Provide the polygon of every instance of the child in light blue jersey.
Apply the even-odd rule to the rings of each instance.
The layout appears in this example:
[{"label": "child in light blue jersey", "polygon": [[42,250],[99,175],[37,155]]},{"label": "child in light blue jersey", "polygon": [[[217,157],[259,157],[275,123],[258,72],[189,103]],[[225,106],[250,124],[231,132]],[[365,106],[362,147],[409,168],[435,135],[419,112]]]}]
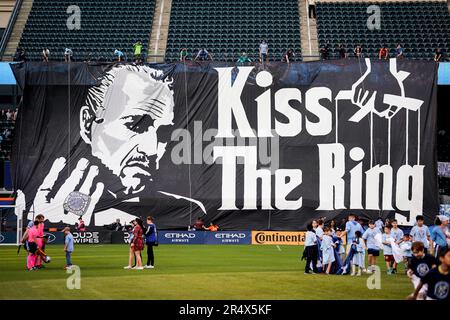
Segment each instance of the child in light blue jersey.
[{"label": "child in light blue jersey", "polygon": [[329,227],[325,227],[324,230],[324,235],[321,243],[322,259],[323,267],[325,271],[326,269],[326,274],[330,274],[332,264],[335,260],[334,253],[334,249],[335,245],[331,236],[331,231]]},{"label": "child in light blue jersey", "polygon": [[368,224],[369,228],[365,231],[362,237],[366,242],[367,247],[368,251],[368,263],[369,265],[367,269],[367,273],[371,273],[375,271],[376,261],[376,260],[379,255],[379,248],[375,239],[376,234],[381,234],[380,230],[377,228],[375,222],[371,219]]},{"label": "child in light blue jersey", "polygon": [[410,232],[410,234],[412,238],[412,242],[416,242],[418,241],[423,243],[424,244],[425,252],[426,254],[428,252],[429,244],[431,240],[431,236],[430,232],[428,228],[424,223],[424,218],[422,215],[418,215],[416,218],[417,225],[412,228]]},{"label": "child in light blue jersey", "polygon": [[410,262],[412,258],[412,243],[411,238],[409,234],[404,234],[403,239],[403,240],[400,245],[401,250],[402,248],[403,253],[405,269],[405,273],[407,273],[408,267]]},{"label": "child in light blue jersey", "polygon": [[[351,276],[358,275],[356,276],[361,276],[361,273],[364,268],[365,250],[365,244],[360,231],[356,231],[355,233],[355,237],[353,241],[353,243],[356,247],[356,251],[353,256],[352,263],[352,271]],[[358,271],[356,274],[356,267],[358,267]]]},{"label": "child in light blue jersey", "polygon": [[391,242],[393,239],[391,235],[391,226],[389,225],[385,225],[384,230],[385,233],[382,236],[382,240],[384,256],[386,264],[387,272],[388,276],[389,275],[393,274],[392,269],[393,264],[395,260],[393,255]]},{"label": "child in light blue jersey", "polygon": [[[392,225],[391,231],[391,235],[392,237],[399,246],[402,241],[403,241],[404,232],[398,227],[398,223],[396,219],[393,219],[391,222],[391,227]],[[393,273],[397,273],[397,264],[394,260],[393,267]]]}]

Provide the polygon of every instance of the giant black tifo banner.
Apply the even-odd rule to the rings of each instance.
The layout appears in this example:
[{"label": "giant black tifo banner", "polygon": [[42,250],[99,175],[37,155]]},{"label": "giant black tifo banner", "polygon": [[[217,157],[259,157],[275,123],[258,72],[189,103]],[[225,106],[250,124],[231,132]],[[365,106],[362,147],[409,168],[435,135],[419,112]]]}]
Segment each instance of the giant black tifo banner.
[{"label": "giant black tifo banner", "polygon": [[158,64],[141,66],[121,64],[26,64],[13,66],[15,74],[24,91],[23,105],[19,115],[14,148],[14,182],[29,218],[42,212],[51,223],[75,224],[80,214],[88,225],[101,226],[115,221],[128,222],[137,216],[153,215],[160,229],[185,228],[203,215],[207,224],[214,220],[222,229],[287,230],[302,230],[312,218],[342,219],[352,211],[363,218],[396,217],[401,224],[412,225],[417,215],[423,213],[429,224],[438,210],[437,169],[435,142],[437,65],[431,62],[397,60],[377,61],[357,60],[285,64],[280,63],[235,67],[221,63]]}]

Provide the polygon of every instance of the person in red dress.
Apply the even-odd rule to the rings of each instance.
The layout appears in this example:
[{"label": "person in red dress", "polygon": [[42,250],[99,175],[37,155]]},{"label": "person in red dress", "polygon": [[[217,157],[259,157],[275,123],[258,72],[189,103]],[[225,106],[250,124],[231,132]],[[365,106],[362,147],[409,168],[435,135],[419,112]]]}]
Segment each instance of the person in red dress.
[{"label": "person in red dress", "polygon": [[132,269],[131,265],[134,257],[136,258],[136,266],[132,268],[140,271],[144,269],[142,265],[141,252],[144,248],[143,231],[143,221],[139,218],[135,218],[135,225],[132,234],[133,232],[130,248],[129,262],[128,266],[124,267],[124,269]]}]

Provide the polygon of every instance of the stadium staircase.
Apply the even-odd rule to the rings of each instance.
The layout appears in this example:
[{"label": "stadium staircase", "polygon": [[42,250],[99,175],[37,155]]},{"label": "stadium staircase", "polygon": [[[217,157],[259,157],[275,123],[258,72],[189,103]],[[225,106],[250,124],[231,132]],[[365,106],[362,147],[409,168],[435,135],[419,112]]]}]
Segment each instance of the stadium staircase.
[{"label": "stadium staircase", "polygon": [[156,3],[154,13],[152,31],[150,38],[150,42],[147,57],[147,62],[164,62],[164,57],[167,45],[167,40],[169,28],[171,8],[172,6],[172,0],[156,0]]},{"label": "stadium staircase", "polygon": [[318,45],[317,30],[316,19],[309,19],[308,8],[308,0],[299,0],[298,4],[299,8],[299,12],[301,24],[301,50],[303,54],[303,61],[309,61],[318,60],[319,50]]},{"label": "stadium staircase", "polygon": [[301,60],[300,31],[300,21],[298,6],[298,0],[213,0],[202,2],[195,0],[172,0],[172,5],[166,54],[166,61],[175,61],[179,59],[179,51],[186,46],[188,50],[188,59],[193,59],[200,48],[204,47],[209,50],[215,60],[228,61],[236,61],[244,49],[253,60],[258,59],[259,45],[262,39],[266,39],[269,45],[269,56],[271,60],[280,60],[287,48],[292,47],[297,55],[296,60]]},{"label": "stadium staircase", "polygon": [[[155,0],[125,0],[121,1],[107,0],[80,0],[75,3],[71,0],[50,1],[46,0],[35,0],[32,7],[18,46],[26,48],[29,60],[40,60],[42,48],[48,47],[50,51],[50,60],[63,61],[64,48],[71,48],[74,53],[74,60],[80,61],[91,60],[111,60],[115,58],[113,54],[115,48],[122,51],[126,54],[127,59],[131,61],[133,57],[133,45],[137,40],[141,40],[143,44],[143,52],[147,53],[155,4]],[[68,30],[67,21],[71,14],[67,14],[67,8],[75,4],[79,6],[81,14],[81,29]]]},{"label": "stadium staircase", "polygon": [[[363,52],[366,57],[377,57],[380,45],[387,45],[393,57],[397,43],[401,43],[405,50],[405,56],[409,58],[432,59],[434,55],[434,50],[439,47],[448,53],[450,48],[450,15],[446,1],[357,1],[333,2],[321,0],[317,5],[317,22],[319,46],[323,47],[328,42],[331,48],[342,42],[350,54],[357,44],[362,44]],[[381,29],[372,31],[367,28],[366,23],[369,16],[366,11],[369,4],[375,4],[381,6]]]},{"label": "stadium staircase", "polygon": [[11,35],[9,39],[5,50],[3,54],[3,60],[8,61],[12,61],[15,54],[18,46],[26,23],[29,15],[32,9],[33,3],[34,0],[22,0],[22,4],[18,15],[15,23],[13,27]]}]

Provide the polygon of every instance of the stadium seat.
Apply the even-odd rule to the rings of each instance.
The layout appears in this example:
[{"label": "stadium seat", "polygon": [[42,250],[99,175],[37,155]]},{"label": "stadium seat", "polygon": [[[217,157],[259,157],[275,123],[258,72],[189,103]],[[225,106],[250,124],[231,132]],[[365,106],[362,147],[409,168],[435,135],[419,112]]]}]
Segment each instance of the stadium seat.
[{"label": "stadium seat", "polygon": [[[343,42],[350,52],[358,43],[366,50],[362,52],[367,52],[366,56],[377,57],[380,45],[387,45],[392,51],[400,42],[405,50],[405,56],[411,58],[421,58],[432,59],[434,50],[438,47],[445,52],[449,51],[450,35],[449,31],[450,25],[450,15],[445,2],[427,1],[417,2],[392,2],[372,3],[381,7],[381,30],[369,30],[366,25],[369,15],[366,11],[369,3],[351,3],[347,2],[339,3],[317,3],[317,23],[319,46],[324,46],[328,43],[330,47]],[[396,52],[391,51],[391,56]],[[338,17],[346,17],[344,19]]]},{"label": "stadium seat", "polygon": [[[75,2],[68,0],[51,1],[45,0],[34,0],[33,6],[24,29],[19,45],[27,50],[27,55],[30,60],[41,60],[41,52],[45,46],[50,50],[50,60],[64,61],[63,51],[67,47],[73,49],[73,57],[75,61],[106,59],[114,59],[113,53],[114,49],[122,50],[128,59],[132,59],[133,55],[132,45],[140,39],[143,45],[142,51],[145,55],[147,51],[151,30],[155,4],[155,0],[127,0],[119,2],[111,0],[82,0]],[[80,29],[68,30],[67,21],[71,14],[67,14],[67,8],[74,4],[80,7],[81,15],[81,22]]]},{"label": "stadium seat", "polygon": [[232,62],[237,60],[242,50],[246,50],[249,56],[253,59],[258,57],[259,45],[262,39],[266,39],[269,45],[269,60],[281,60],[283,53],[289,48],[294,48],[296,55],[296,60],[301,60],[300,31],[300,20],[298,12],[298,0],[249,0],[244,2],[235,0],[216,0],[199,3],[193,0],[173,0],[172,5],[166,53],[166,61],[175,61],[179,59],[179,51],[186,46],[188,50],[188,59],[194,59],[198,50],[205,46],[215,59]]}]

